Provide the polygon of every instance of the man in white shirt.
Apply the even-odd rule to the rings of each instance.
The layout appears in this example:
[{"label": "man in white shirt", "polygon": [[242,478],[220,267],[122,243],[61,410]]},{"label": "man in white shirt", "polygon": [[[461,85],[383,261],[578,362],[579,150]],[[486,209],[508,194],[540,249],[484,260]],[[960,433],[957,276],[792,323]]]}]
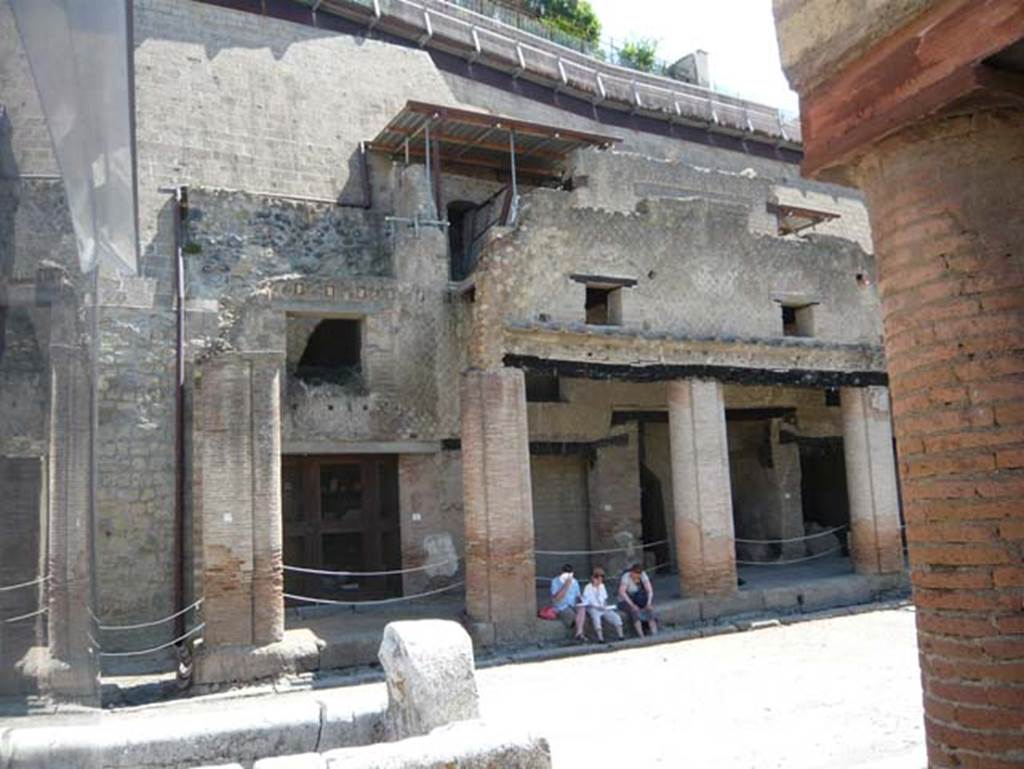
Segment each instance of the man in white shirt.
[{"label": "man in white shirt", "polygon": [[604,582],[605,572],[599,567],[593,570],[591,580],[584,589],[582,599],[582,604],[590,618],[595,633],[599,642],[604,642],[602,622],[606,622],[614,628],[619,639],[623,639],[623,625],[622,620],[615,607],[607,605],[608,595]]},{"label": "man in white shirt", "polygon": [[571,564],[565,564],[560,574],[551,581],[550,590],[553,608],[562,622],[568,627],[575,627],[575,637],[577,641],[585,640],[583,635],[584,619],[584,612],[581,601],[581,593],[579,584],[574,577],[574,571]]}]

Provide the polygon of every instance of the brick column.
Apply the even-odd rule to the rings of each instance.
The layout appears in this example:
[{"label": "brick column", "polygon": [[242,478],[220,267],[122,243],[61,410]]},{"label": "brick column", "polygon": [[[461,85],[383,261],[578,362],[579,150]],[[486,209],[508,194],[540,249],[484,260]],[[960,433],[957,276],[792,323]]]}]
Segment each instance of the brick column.
[{"label": "brick column", "polygon": [[491,371],[470,370],[463,375],[461,387],[461,435],[465,517],[466,598],[468,614],[478,626],[478,635],[497,640],[531,639],[535,637],[536,607],[533,518],[524,376],[521,371],[510,369]]},{"label": "brick column", "polygon": [[75,343],[79,333],[75,304],[69,301],[68,306],[55,307],[52,313],[50,356],[51,373],[49,443],[49,512],[47,546],[49,600],[47,617],[49,660],[43,671],[44,690],[62,699],[90,702],[98,697],[98,664],[89,635],[91,624],[89,609],[92,605],[92,439],[93,435],[91,373],[88,353]]},{"label": "brick column", "polygon": [[279,371],[283,362],[279,354],[224,354],[204,365],[200,393],[202,422],[196,471],[201,472],[202,587],[205,600],[202,614],[206,623],[204,638],[207,646],[270,644],[283,638],[284,627],[280,469]]},{"label": "brick column", "polygon": [[882,574],[899,572],[904,568],[899,519],[899,505],[888,393],[885,387],[860,388],[844,388],[840,390],[844,450],[850,513],[849,539],[852,561],[857,572],[864,574]]},{"label": "brick column", "polygon": [[686,596],[729,595],[737,590],[734,529],[728,450],[723,396],[721,384],[713,381],[685,380],[668,383],[668,398],[676,547],[678,555],[681,592]]},{"label": "brick column", "polygon": [[958,115],[905,131],[878,144],[860,171],[868,201],[877,252],[905,514],[907,522],[926,711],[926,729],[931,766],[1007,767],[1020,765],[1024,751],[1024,419],[1024,199],[1024,114],[1018,110]]}]

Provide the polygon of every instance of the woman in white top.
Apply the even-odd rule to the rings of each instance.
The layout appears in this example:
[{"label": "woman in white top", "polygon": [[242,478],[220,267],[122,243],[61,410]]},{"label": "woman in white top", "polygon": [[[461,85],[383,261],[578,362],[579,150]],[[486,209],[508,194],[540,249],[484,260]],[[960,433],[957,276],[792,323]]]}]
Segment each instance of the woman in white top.
[{"label": "woman in white top", "polygon": [[582,604],[590,619],[598,641],[604,642],[602,620],[610,624],[615,630],[619,639],[623,639],[623,625],[622,620],[615,607],[607,605],[608,596],[604,581],[605,574],[602,568],[594,568],[590,581],[584,589],[582,596]]}]

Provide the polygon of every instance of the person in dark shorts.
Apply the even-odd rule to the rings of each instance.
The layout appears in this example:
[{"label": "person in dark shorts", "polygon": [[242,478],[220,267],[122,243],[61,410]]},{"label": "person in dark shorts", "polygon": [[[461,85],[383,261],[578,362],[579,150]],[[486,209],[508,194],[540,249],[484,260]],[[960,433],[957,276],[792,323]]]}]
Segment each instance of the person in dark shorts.
[{"label": "person in dark shorts", "polygon": [[653,586],[648,576],[643,570],[639,563],[635,563],[621,576],[618,594],[618,608],[629,616],[639,637],[644,637],[643,625],[646,621],[652,636],[658,632],[658,619],[653,606],[654,593]]}]

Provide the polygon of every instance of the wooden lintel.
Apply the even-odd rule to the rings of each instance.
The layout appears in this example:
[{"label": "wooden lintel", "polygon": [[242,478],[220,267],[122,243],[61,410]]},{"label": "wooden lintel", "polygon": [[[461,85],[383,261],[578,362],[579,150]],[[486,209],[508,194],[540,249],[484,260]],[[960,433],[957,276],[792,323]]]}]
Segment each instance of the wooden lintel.
[{"label": "wooden lintel", "polygon": [[1024,38],[1024,4],[1019,0],[944,0],[881,42],[801,98],[804,153],[803,174],[812,177],[830,176],[830,169],[851,164],[872,145],[895,131],[971,99],[990,99],[993,87],[999,89],[999,100],[1016,91],[1015,77],[993,71],[983,65],[983,60]]}]

